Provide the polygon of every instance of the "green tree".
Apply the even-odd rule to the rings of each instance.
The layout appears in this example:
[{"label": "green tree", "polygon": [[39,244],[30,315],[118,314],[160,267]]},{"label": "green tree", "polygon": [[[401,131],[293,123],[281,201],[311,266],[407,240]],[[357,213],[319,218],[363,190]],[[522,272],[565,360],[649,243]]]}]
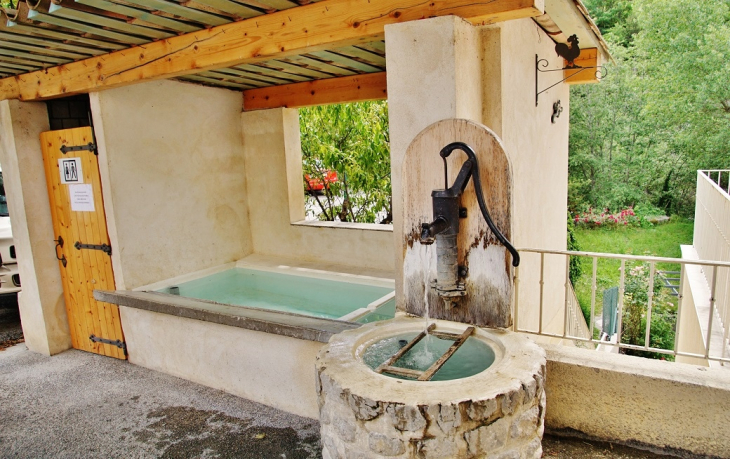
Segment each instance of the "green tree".
[{"label": "green tree", "polygon": [[604,35],[607,35],[611,41],[623,46],[628,46],[633,41],[633,37],[638,31],[638,26],[632,14],[632,0],[586,0],[585,4],[591,13],[597,25]]},{"label": "green tree", "polygon": [[608,74],[599,85],[572,87],[570,150],[569,208],[575,212],[589,206],[616,209],[630,205],[657,206],[668,214],[677,213],[690,216],[693,212],[696,175],[696,169],[729,168],[730,120],[730,39],[728,0],[677,0],[670,2],[659,0],[591,0],[586,2],[609,41],[614,61],[606,65]]},{"label": "green tree", "polygon": [[636,18],[641,31],[635,39],[637,64],[641,66],[642,78],[640,82],[647,95],[642,112],[643,118],[655,120],[657,133],[662,135],[666,155],[674,158],[675,169],[665,186],[675,198],[673,202],[664,202],[667,212],[678,211],[688,213],[693,207],[696,170],[706,168],[728,168],[728,146],[730,139],[730,47],[729,13],[727,0],[677,0],[670,2],[655,0],[637,0],[635,4]]},{"label": "green tree", "polygon": [[0,0],[0,7],[7,9],[16,9],[18,4],[18,0]]},{"label": "green tree", "polygon": [[[305,177],[304,185],[307,190],[306,176],[326,185],[320,195],[312,192],[321,219],[371,223],[376,222],[377,213],[386,214],[378,223],[392,223],[392,208],[387,101],[376,101],[311,107],[300,110],[300,127],[302,143],[303,166]],[[328,183],[327,177],[333,171],[337,172],[337,182]]]}]

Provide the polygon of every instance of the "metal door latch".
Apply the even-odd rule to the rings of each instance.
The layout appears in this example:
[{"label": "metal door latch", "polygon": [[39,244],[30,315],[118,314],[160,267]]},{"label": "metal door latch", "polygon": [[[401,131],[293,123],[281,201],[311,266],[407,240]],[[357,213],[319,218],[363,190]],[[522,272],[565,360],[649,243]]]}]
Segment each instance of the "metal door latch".
[{"label": "metal door latch", "polygon": [[86,249],[99,250],[107,253],[110,257],[112,253],[112,248],[110,245],[106,244],[94,245],[96,244],[85,244],[78,241],[73,245],[77,250]]},{"label": "metal door latch", "polygon": [[77,151],[90,151],[94,153],[94,155],[98,155],[97,147],[94,143],[90,142],[86,145],[76,146],[70,146],[64,145],[60,147],[60,151],[64,154],[68,152]]},{"label": "metal door latch", "polygon": [[120,340],[111,340],[103,338],[98,337],[92,334],[89,338],[92,342],[99,343],[107,344],[115,346],[123,350],[126,357],[127,353],[126,343]]}]

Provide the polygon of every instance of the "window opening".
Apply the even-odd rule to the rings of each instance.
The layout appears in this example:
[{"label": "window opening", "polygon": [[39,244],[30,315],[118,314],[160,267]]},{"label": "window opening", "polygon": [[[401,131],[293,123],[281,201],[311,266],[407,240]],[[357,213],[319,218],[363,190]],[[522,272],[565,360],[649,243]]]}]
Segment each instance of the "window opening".
[{"label": "window opening", "polygon": [[305,210],[307,220],[392,224],[392,199],[388,115],[387,100],[377,101],[316,106],[300,109],[300,125],[302,149],[303,183],[305,194]]},{"label": "window opening", "polygon": [[81,127],[91,126],[91,115],[90,102],[88,94],[72,96],[46,101],[48,111],[50,130],[60,130]]}]

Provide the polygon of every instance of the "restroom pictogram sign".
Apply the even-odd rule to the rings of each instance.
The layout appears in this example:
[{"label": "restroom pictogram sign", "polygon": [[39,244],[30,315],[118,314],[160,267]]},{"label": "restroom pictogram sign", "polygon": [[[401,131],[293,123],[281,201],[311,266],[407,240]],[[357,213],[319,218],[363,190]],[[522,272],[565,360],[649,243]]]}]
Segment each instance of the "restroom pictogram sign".
[{"label": "restroom pictogram sign", "polygon": [[78,184],[83,183],[83,175],[81,162],[81,158],[64,158],[58,160],[59,166],[60,178],[61,184]]}]

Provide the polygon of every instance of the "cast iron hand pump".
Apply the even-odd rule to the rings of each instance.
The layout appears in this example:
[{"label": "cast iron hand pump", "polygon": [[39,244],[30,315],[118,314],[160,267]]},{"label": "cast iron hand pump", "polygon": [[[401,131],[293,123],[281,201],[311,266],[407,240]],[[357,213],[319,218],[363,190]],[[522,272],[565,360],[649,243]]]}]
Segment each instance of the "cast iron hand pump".
[{"label": "cast iron hand pump", "polygon": [[[479,169],[476,156],[472,148],[463,142],[453,142],[443,148],[440,153],[444,163],[444,189],[436,189],[432,191],[433,210],[434,220],[430,223],[423,223],[420,240],[421,244],[431,244],[435,241],[437,245],[437,276],[436,289],[439,295],[447,299],[465,296],[466,292],[463,283],[459,282],[459,271],[457,256],[457,238],[459,230],[460,206],[460,198],[469,180],[473,176],[476,197],[482,214],[492,232],[503,245],[508,249],[512,256],[512,263],[516,268],[521,260],[517,251],[494,224],[489,214],[482,192],[482,188],[479,175]],[[465,152],[468,158],[464,163],[453,185],[448,189],[447,159],[453,151],[458,149]]]}]

